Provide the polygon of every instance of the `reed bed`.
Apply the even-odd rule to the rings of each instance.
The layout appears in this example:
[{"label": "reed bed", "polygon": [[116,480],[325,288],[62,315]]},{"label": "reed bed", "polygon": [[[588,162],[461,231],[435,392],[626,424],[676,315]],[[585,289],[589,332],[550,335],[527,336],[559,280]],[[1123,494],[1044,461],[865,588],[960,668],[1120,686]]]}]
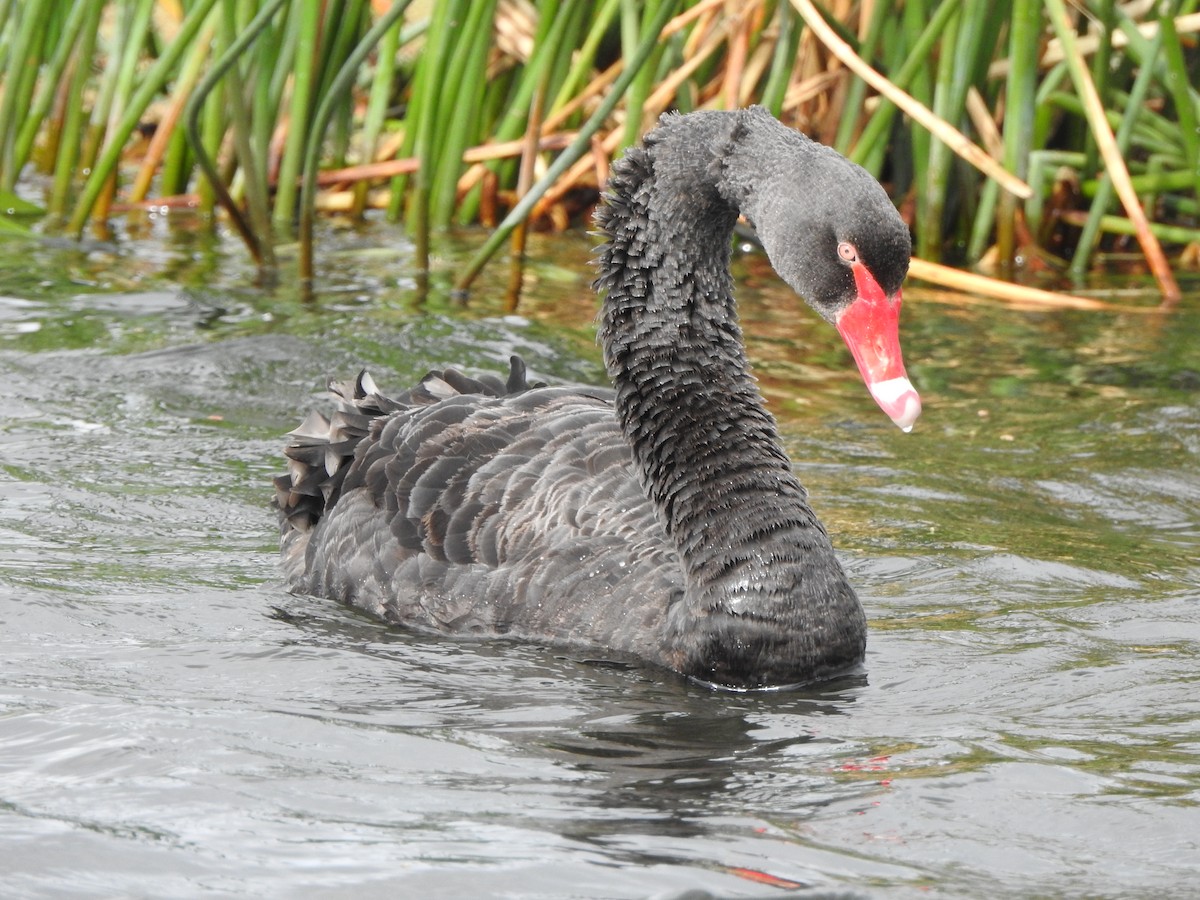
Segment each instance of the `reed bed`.
[{"label": "reed bed", "polygon": [[836,0],[351,0],[336,3],[257,0],[0,0],[0,196],[4,234],[43,230],[78,235],[145,208],[188,206],[228,218],[266,275],[276,268],[274,246],[299,239],[302,275],[313,275],[313,215],[363,216],[371,208],[407,225],[424,268],[432,231],[478,222],[495,230],[459,283],[463,286],[509,237],[519,258],[525,227],[564,229],[585,221],[603,186],[611,161],[667,111],[764,104],[784,121],[841,150],[883,180],[913,228],[917,258],[1012,276],[1023,268],[1078,274],[1132,259],[1152,272],[1168,302],[1179,295],[1173,272],[1200,265],[1200,12],[1200,1],[1030,0],[905,0],[901,3]]}]

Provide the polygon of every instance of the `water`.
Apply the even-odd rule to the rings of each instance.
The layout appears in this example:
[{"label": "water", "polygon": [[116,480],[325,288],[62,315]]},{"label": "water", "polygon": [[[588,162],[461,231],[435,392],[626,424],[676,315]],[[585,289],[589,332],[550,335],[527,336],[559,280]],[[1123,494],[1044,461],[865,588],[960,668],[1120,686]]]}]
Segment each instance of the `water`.
[{"label": "water", "polygon": [[[942,300],[909,287],[903,326],[909,369],[927,408],[913,435],[901,435],[873,406],[832,331],[798,306],[753,257],[738,263],[751,356],[815,506],[832,533],[872,620],[866,673],[802,693],[713,694],[656,669],[622,667],[534,646],[437,640],[386,629],[330,602],[286,594],[275,573],[276,529],[268,503],[283,433],[295,425],[325,378],[369,365],[381,385],[403,386],[437,363],[497,367],[516,349],[540,376],[600,381],[585,237],[537,241],[524,318],[504,316],[499,268],[466,309],[445,300],[445,274],[424,309],[413,307],[403,237],[383,225],[324,236],[322,305],[304,306],[291,287],[257,289],[236,245],[159,223],[112,246],[0,246],[0,895],[7,897],[395,896],[446,897],[1185,897],[1194,893],[1200,856],[1200,319],[1195,281],[1183,309],[1167,318],[1148,314],[1146,297],[1122,298],[1128,313],[1033,312]],[[438,270],[449,273],[469,251],[472,238],[443,245]]]}]

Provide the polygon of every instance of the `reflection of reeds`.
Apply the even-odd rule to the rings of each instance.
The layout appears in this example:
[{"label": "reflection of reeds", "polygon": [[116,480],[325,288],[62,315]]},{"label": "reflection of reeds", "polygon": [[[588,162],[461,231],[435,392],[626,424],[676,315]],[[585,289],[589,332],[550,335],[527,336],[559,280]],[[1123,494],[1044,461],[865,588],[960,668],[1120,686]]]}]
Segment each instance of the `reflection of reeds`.
[{"label": "reflection of reeds", "polygon": [[[275,0],[0,1],[0,193],[9,208],[18,179],[34,167],[47,173],[43,199],[51,219],[73,234],[139,204],[222,206],[264,269],[273,267],[272,244],[300,225],[302,267],[311,274],[311,215],[318,208],[356,215],[375,205],[407,223],[424,266],[430,230],[465,221],[492,224],[519,204],[536,227],[566,228],[594,203],[610,161],[666,111],[763,103],[787,122],[842,150],[886,182],[913,225],[918,257],[1012,270],[1017,260],[1068,260],[1074,273],[1095,265],[1098,250],[1125,246],[1132,235],[1167,298],[1178,292],[1160,240],[1200,257],[1200,98],[1196,84],[1200,0],[1129,4],[1095,0],[1069,10],[1061,0],[927,0],[866,4],[835,0],[424,0],[288,3]],[[20,231],[21,223],[0,217],[4,231]]]}]

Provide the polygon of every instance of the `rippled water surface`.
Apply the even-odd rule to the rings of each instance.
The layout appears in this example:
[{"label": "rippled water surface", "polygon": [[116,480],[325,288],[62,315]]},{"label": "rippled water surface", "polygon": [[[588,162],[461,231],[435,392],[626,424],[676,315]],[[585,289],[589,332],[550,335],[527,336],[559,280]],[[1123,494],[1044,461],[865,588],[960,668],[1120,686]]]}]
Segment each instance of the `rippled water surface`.
[{"label": "rippled water surface", "polygon": [[751,355],[801,475],[858,588],[873,625],[865,674],[801,693],[717,694],[667,674],[525,645],[442,641],[385,629],[330,602],[286,594],[275,573],[276,527],[268,503],[283,433],[296,425],[326,379],[368,365],[382,385],[402,387],[436,364],[497,367],[515,350],[544,378],[601,381],[585,237],[537,241],[521,317],[504,314],[499,267],[466,308],[447,301],[444,280],[478,239],[446,244],[429,302],[416,307],[403,236],[380,226],[326,234],[320,304],[301,304],[292,285],[258,289],[238,247],[179,229],[124,235],[115,246],[0,245],[0,894],[6,897],[217,896],[606,898],[848,896],[874,898],[1183,897],[1195,894],[1200,855],[1200,286],[1193,279],[1181,310],[1161,317],[1144,294],[1113,295],[1124,311],[1032,312],[907,289],[903,342],[927,411],[912,435],[902,435],[872,406],[834,332],[801,307],[755,257],[737,264]]}]

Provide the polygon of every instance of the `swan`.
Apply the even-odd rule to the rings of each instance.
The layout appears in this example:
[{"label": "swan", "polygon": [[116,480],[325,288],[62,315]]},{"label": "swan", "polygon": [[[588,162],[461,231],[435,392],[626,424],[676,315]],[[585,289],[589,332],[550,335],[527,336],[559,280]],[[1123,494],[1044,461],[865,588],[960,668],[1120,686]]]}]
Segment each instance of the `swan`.
[{"label": "swan", "polygon": [[777,687],[823,680],[861,665],[866,643],[865,613],[810,505],[750,372],[737,320],[730,267],[731,235],[740,212],[754,225],[776,272],[844,338],[875,401],[903,430],[910,430],[922,407],[900,357],[898,317],[911,248],[909,232],[877,180],[832,150],[783,125],[763,108],[664,115],[654,130],[616,162],[596,222],[603,237],[595,286],[604,295],[598,335],[613,389],[531,384],[522,361],[514,356],[506,379],[435,370],[402,396],[386,398],[368,374],[329,387],[338,405],[331,419],[314,412],[288,437],[288,474],[275,479],[283,574],[291,591],[340,600],[393,624],[441,634],[515,639],[634,656],[705,683],[735,689]]}]

